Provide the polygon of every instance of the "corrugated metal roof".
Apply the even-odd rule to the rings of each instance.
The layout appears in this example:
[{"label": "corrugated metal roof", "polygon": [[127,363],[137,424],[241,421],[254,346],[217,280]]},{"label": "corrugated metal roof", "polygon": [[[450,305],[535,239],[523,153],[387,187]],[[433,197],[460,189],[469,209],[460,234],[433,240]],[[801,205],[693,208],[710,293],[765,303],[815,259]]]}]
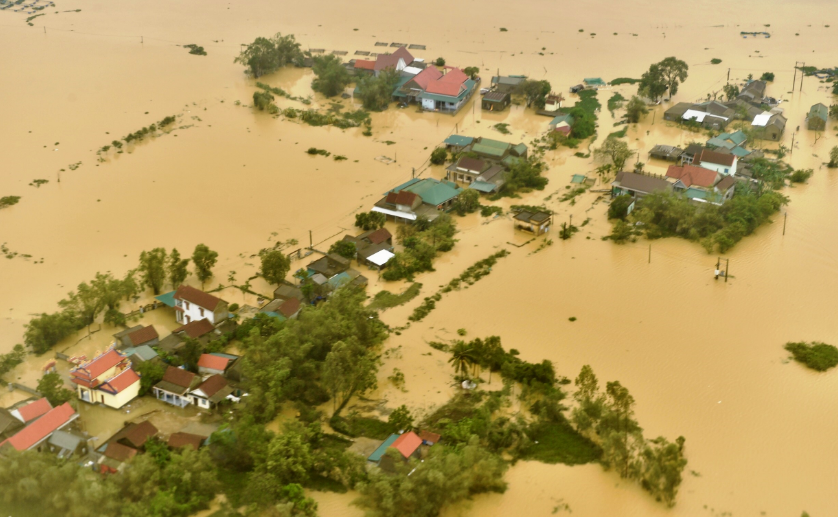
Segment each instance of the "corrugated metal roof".
[{"label": "corrugated metal roof", "polygon": [[499,158],[503,156],[505,150],[479,143],[479,144],[473,144],[472,151],[481,154],[485,154],[490,156],[494,156]]},{"label": "corrugated metal roof", "polygon": [[473,181],[469,186],[469,188],[485,193],[491,193],[497,188],[494,184],[486,182],[480,181]]},{"label": "corrugated metal roof", "polygon": [[405,189],[420,196],[424,203],[432,205],[439,205],[459,195],[461,191],[455,184],[436,180],[431,178],[427,178]]},{"label": "corrugated metal roof", "polygon": [[445,139],[444,143],[447,145],[451,145],[464,147],[470,144],[474,141],[474,137],[469,137],[458,135],[451,135]]},{"label": "corrugated metal roof", "polygon": [[399,434],[392,434],[368,457],[368,461],[378,463],[386,452],[389,447],[399,438]]}]

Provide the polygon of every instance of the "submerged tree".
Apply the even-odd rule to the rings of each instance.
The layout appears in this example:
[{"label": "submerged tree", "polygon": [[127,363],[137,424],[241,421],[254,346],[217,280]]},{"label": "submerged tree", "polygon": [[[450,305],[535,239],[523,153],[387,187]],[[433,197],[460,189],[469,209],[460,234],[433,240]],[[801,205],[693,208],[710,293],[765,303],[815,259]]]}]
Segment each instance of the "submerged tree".
[{"label": "submerged tree", "polygon": [[340,57],[334,55],[314,56],[312,67],[314,73],[316,77],[312,83],[312,89],[321,93],[328,97],[332,97],[342,92],[346,86],[352,82],[351,78],[348,71],[342,62]]},{"label": "submerged tree", "polygon": [[172,251],[168,259],[167,271],[173,288],[175,289],[184,282],[188,275],[187,267],[189,262],[188,258],[182,259],[177,249],[175,247]]},{"label": "submerged tree", "polygon": [[264,279],[272,284],[278,284],[282,283],[290,270],[291,264],[290,258],[281,250],[270,250],[261,254],[261,272]]},{"label": "submerged tree", "polygon": [[234,62],[242,64],[248,67],[250,73],[256,78],[274,71],[289,64],[301,64],[304,56],[299,44],[292,35],[283,36],[278,32],[274,37],[270,38],[259,37],[241,51],[239,56],[235,58]]},{"label": "submerged tree", "polygon": [[73,391],[64,387],[64,383],[60,374],[56,373],[47,373],[38,382],[36,390],[44,396],[53,407],[59,406],[73,399],[74,395]]},{"label": "submerged tree", "polygon": [[355,393],[359,395],[376,388],[377,384],[376,374],[378,369],[378,360],[365,348],[351,340],[336,342],[330,352],[326,355],[321,374],[321,381],[333,400],[333,407],[336,415]]},{"label": "submerged tree", "polygon": [[600,148],[594,151],[595,156],[600,158],[609,160],[613,163],[615,171],[622,171],[626,161],[634,154],[634,151],[630,150],[626,142],[614,137],[608,137]]},{"label": "submerged tree", "polygon": [[155,295],[160,293],[166,279],[166,260],[167,256],[164,248],[155,248],[149,252],[144,250],[140,256],[140,263],[138,270],[142,278],[142,284],[146,287],[150,287]]},{"label": "submerged tree", "polygon": [[377,76],[366,74],[361,75],[357,81],[357,92],[356,96],[360,99],[365,109],[379,111],[385,109],[391,102],[394,90],[400,79],[400,73],[392,67],[388,67]]},{"label": "submerged tree", "polygon": [[195,267],[195,273],[202,284],[202,290],[205,282],[213,276],[212,269],[215,265],[218,257],[218,253],[209,249],[205,244],[198,244],[195,249],[192,256],[192,260]]},{"label": "submerged tree", "polygon": [[629,101],[626,106],[626,112],[627,120],[631,123],[638,123],[642,117],[646,115],[649,111],[645,101],[639,97],[635,95]]}]

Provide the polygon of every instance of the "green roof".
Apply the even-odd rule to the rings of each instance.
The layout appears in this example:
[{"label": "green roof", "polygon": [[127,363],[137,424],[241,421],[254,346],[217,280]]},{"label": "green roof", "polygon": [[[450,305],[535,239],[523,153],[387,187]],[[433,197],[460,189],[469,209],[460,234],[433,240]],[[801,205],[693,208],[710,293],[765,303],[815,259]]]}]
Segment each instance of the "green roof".
[{"label": "green roof", "polygon": [[823,104],[819,103],[812,106],[809,113],[809,116],[816,116],[821,119],[825,121],[828,119],[828,108]]},{"label": "green roof", "polygon": [[399,435],[397,434],[392,434],[368,457],[368,461],[378,463],[384,455],[389,447],[398,439]]},{"label": "green roof", "polygon": [[736,146],[734,143],[726,140],[720,135],[719,137],[715,137],[710,139],[705,143],[710,146],[717,147],[722,147],[727,149],[731,149]]},{"label": "green roof", "polygon": [[727,139],[731,141],[737,145],[739,145],[746,141],[747,137],[741,130],[738,130],[726,136],[726,140]]},{"label": "green roof", "polygon": [[528,149],[526,145],[522,143],[520,143],[512,147],[512,150],[520,156],[526,153]]},{"label": "green roof", "polygon": [[405,93],[399,91],[407,82],[413,78],[413,76],[407,76],[405,77],[401,77],[395,87],[393,91],[393,97],[406,97]]},{"label": "green roof", "polygon": [[130,356],[135,354],[145,361],[151,360],[158,356],[154,349],[147,345],[141,345],[143,346],[126,348],[123,353],[126,357],[130,357]]},{"label": "green roof", "polygon": [[590,85],[603,86],[606,84],[601,78],[597,77],[595,78],[585,78],[583,82]]},{"label": "green roof", "polygon": [[562,122],[566,122],[567,124],[572,126],[574,121],[572,116],[568,114],[563,114],[555,117],[549,124],[549,125],[553,126],[557,125]]},{"label": "green roof", "polygon": [[706,199],[708,194],[706,190],[690,187],[685,192],[686,196],[691,199]]},{"label": "green roof", "polygon": [[345,272],[342,272],[328,279],[329,286],[330,285],[334,291],[335,290],[351,282],[352,278]]},{"label": "green roof", "polygon": [[731,149],[731,154],[740,158],[744,157],[750,154],[751,154],[751,152],[741,147],[738,146]]},{"label": "green roof", "polygon": [[499,158],[503,156],[506,150],[486,145],[481,142],[473,145],[471,150],[477,153],[495,157]]},{"label": "green roof", "polygon": [[486,138],[481,138],[480,144],[496,148],[500,148],[504,150],[508,149],[511,145],[509,143],[490,139]]},{"label": "green roof", "polygon": [[451,135],[445,139],[444,143],[447,145],[451,145],[463,147],[469,145],[474,141],[474,137],[469,137],[458,135]]},{"label": "green roof", "polygon": [[155,299],[161,302],[170,307],[175,307],[175,302],[174,298],[175,290],[167,293],[156,296]]},{"label": "green roof", "polygon": [[510,155],[503,159],[501,162],[502,163],[508,167],[511,167],[522,160],[522,158],[517,157]]},{"label": "green roof", "polygon": [[486,182],[480,181],[473,181],[469,186],[469,188],[485,193],[489,193],[493,192],[497,188],[494,184]]},{"label": "green roof", "polygon": [[426,178],[403,189],[415,193],[421,197],[424,203],[432,205],[439,205],[459,195],[462,190],[453,183]]}]

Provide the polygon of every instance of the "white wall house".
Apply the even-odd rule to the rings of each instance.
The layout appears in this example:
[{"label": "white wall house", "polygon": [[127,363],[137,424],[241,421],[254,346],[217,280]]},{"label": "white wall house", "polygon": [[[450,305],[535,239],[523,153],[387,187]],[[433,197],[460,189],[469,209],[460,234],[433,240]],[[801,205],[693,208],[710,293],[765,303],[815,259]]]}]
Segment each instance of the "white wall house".
[{"label": "white wall house", "polygon": [[707,169],[713,170],[721,174],[731,176],[735,176],[738,160],[737,156],[730,154],[724,154],[704,149],[694,160],[694,162]]},{"label": "white wall house", "polygon": [[227,319],[229,315],[227,302],[193,287],[187,286],[179,286],[174,295],[176,318],[178,323],[186,324],[203,319],[207,319],[214,326]]}]

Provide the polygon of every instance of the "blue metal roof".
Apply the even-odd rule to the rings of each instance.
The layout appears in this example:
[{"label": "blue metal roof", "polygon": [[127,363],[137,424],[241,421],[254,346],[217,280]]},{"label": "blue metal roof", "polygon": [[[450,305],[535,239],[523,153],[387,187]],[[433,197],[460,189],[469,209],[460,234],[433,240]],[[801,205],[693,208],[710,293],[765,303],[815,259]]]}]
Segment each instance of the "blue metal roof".
[{"label": "blue metal roof", "polygon": [[174,298],[175,290],[167,293],[156,296],[155,299],[161,302],[170,307],[175,307],[175,302]]},{"label": "blue metal roof", "polygon": [[468,188],[469,188],[485,193],[489,193],[493,192],[497,188],[494,184],[486,182],[480,181],[475,181],[470,184]]},{"label": "blue metal roof", "polygon": [[345,272],[332,276],[328,281],[329,285],[335,290],[351,282],[352,278]]},{"label": "blue metal roof", "polygon": [[447,145],[452,145],[464,147],[472,143],[474,139],[473,137],[469,137],[458,135],[452,135],[445,139],[444,143]]},{"label": "blue metal roof", "polygon": [[368,461],[378,463],[386,452],[389,447],[398,439],[399,435],[397,434],[392,434],[368,457]]},{"label": "blue metal roof", "polygon": [[741,147],[738,146],[731,149],[731,154],[740,158],[747,156],[752,153],[749,151]]}]

